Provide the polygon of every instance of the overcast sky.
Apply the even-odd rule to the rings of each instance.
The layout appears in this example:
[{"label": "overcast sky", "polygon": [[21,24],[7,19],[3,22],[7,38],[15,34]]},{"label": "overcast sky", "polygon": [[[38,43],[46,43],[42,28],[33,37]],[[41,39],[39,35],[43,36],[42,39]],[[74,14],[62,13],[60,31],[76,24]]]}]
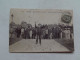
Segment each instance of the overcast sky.
[{"label": "overcast sky", "polygon": [[[53,13],[39,12],[31,12],[24,10],[11,10],[11,14],[13,14],[13,21],[17,24],[21,24],[22,21],[24,21],[33,25],[35,25],[35,21],[38,25],[38,23],[43,24],[56,24],[60,23],[61,19],[62,13]],[[10,17],[10,23],[12,21],[12,17]]]}]

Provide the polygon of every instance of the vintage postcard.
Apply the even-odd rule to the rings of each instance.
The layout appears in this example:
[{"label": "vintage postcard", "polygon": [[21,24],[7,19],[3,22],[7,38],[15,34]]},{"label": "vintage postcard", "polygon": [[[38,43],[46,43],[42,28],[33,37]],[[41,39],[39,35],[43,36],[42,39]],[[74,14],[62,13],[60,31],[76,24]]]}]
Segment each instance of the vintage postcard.
[{"label": "vintage postcard", "polygon": [[9,29],[9,51],[12,52],[73,52],[74,50],[74,41],[73,26],[73,11],[71,10],[59,10],[55,9],[57,10],[51,9],[16,9],[12,8],[10,11]]}]

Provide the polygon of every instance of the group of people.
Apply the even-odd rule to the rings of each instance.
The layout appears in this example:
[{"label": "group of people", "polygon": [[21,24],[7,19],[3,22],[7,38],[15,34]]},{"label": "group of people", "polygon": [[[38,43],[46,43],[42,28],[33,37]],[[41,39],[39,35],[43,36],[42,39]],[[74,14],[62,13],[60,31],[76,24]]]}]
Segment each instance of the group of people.
[{"label": "group of people", "polygon": [[38,43],[38,39],[40,44],[41,44],[41,39],[60,39],[64,38],[69,39],[71,38],[71,29],[68,29],[68,27],[62,28],[62,27],[58,25],[56,26],[52,26],[54,27],[50,28],[46,25],[42,25],[38,24],[38,26],[34,27],[27,27],[25,28],[21,27],[17,27],[15,30],[15,31],[17,38],[21,38],[19,37],[26,39],[36,39],[36,44]]}]

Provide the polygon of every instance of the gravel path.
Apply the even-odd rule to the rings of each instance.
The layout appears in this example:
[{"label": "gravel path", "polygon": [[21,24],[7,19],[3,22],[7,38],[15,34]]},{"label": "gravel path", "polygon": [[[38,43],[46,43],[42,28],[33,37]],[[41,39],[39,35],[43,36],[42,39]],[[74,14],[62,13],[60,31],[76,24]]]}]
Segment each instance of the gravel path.
[{"label": "gravel path", "polygon": [[10,53],[11,52],[69,52],[69,49],[68,49],[59,43],[54,40],[42,40],[41,46],[40,44],[36,44],[35,45],[36,41],[35,39],[30,39],[26,40],[24,39],[22,40],[21,40],[9,46]]}]

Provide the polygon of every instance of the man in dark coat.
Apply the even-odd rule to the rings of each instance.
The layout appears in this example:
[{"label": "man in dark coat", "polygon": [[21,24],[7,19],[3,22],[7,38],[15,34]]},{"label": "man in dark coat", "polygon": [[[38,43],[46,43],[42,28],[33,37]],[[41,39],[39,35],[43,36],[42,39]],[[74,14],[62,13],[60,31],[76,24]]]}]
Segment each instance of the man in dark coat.
[{"label": "man in dark coat", "polygon": [[42,32],[41,31],[41,27],[40,26],[42,25],[38,24],[38,27],[36,29],[36,36],[37,34],[36,43],[37,45],[38,41],[39,38],[39,42],[41,46],[41,36]]},{"label": "man in dark coat", "polygon": [[19,38],[21,34],[21,28],[18,27],[16,28],[17,38]]},{"label": "man in dark coat", "polygon": [[30,37],[29,33],[30,29],[29,28],[25,28],[24,32],[25,36],[25,39],[30,39]]},{"label": "man in dark coat", "polygon": [[56,37],[56,27],[53,27],[52,30],[52,36],[53,34],[52,38],[55,39]]},{"label": "man in dark coat", "polygon": [[35,39],[36,35],[36,31],[35,27],[32,31],[32,38]]}]

